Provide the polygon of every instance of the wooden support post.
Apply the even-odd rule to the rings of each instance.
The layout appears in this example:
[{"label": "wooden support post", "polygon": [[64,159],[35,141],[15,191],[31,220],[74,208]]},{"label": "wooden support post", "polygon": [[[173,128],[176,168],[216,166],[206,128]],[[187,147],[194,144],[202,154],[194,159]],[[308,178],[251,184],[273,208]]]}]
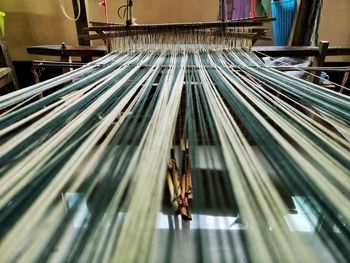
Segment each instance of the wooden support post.
[{"label": "wooden support post", "polygon": [[342,93],[343,93],[344,89],[345,86],[349,78],[350,72],[345,72],[342,83],[343,88],[342,86],[339,92]]},{"label": "wooden support post", "polygon": [[[77,21],[76,22],[76,26],[77,34],[79,45],[81,45],[90,46],[90,42],[89,40],[85,38],[81,38],[80,36],[85,34],[84,28],[87,28],[88,26],[87,14],[86,9],[85,0],[72,0],[73,8],[75,17],[79,16],[79,10],[77,1],[79,1],[81,10],[80,15]],[[88,62],[92,61],[92,57],[88,57],[82,56],[81,58],[83,62]]]},{"label": "wooden support post", "polygon": [[[61,56],[61,60],[59,61],[64,62],[72,63],[72,57],[68,56]],[[73,68],[67,68],[63,67],[62,69],[63,73],[65,73],[69,72],[73,70]]]},{"label": "wooden support post", "polygon": [[[313,64],[314,67],[321,67],[325,64],[324,63],[327,53],[329,45],[329,42],[327,41],[320,41],[319,46],[319,54],[315,59],[315,60]],[[318,76],[318,77],[314,77],[311,79],[313,83],[318,84],[320,83],[320,79],[318,78],[321,75],[321,72],[319,71],[317,72],[311,72],[314,74]]]},{"label": "wooden support post", "polygon": [[[66,46],[64,42],[63,41],[61,48],[62,48],[62,52],[60,60],[61,62],[65,62],[72,63],[72,57],[67,54],[63,51],[66,49]],[[66,73],[74,69],[70,68],[62,68],[63,73]]]}]

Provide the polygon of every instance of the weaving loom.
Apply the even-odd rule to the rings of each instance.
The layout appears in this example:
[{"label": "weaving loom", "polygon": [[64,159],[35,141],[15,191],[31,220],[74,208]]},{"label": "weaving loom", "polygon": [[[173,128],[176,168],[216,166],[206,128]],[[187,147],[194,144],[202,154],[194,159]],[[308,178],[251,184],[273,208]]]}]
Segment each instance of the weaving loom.
[{"label": "weaving loom", "polygon": [[[275,262],[348,262],[350,253],[350,204],[349,200],[350,188],[350,101],[349,97],[267,67],[249,49],[256,34],[241,29],[222,31],[190,28],[190,38],[185,24],[180,27],[167,25],[165,30],[148,28],[144,34],[134,34],[128,29],[110,43],[111,52],[104,57],[54,79],[0,97],[0,262]],[[183,221],[173,212],[174,200],[181,194],[187,198],[185,216],[193,221]],[[109,26],[99,30],[116,32],[116,27]]]}]

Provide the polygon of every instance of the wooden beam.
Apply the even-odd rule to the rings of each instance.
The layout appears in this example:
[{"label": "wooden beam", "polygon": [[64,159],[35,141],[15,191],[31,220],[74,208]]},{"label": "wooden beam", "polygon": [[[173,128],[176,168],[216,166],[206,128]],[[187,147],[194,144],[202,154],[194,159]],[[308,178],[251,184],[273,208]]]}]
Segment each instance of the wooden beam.
[{"label": "wooden beam", "polygon": [[101,57],[107,54],[107,48],[104,46],[89,46],[65,45],[65,48],[62,48],[62,45],[45,45],[41,46],[33,46],[27,47],[27,53],[32,54],[38,55],[59,56],[74,56],[93,57],[91,56],[97,57]]},{"label": "wooden beam", "polygon": [[267,56],[274,57],[281,57],[286,56],[299,57],[316,56],[320,53],[318,53],[319,48],[318,47],[298,46],[267,46],[255,46],[251,48],[254,53],[255,51],[257,55],[261,57]]},{"label": "wooden beam", "polygon": [[153,24],[137,24],[127,27],[123,24],[122,26],[118,25],[96,26],[88,27],[87,30],[92,31],[105,31],[112,32],[117,31],[150,30],[160,30],[162,29],[169,30],[173,28],[188,29],[203,29],[210,28],[233,27],[240,27],[261,26],[267,22],[271,22],[275,20],[275,18],[261,17],[252,18],[233,20],[228,20],[224,22],[220,21],[204,22],[180,23]]},{"label": "wooden beam", "polygon": [[327,56],[341,56],[350,55],[350,46],[332,46],[328,48],[327,52]]}]

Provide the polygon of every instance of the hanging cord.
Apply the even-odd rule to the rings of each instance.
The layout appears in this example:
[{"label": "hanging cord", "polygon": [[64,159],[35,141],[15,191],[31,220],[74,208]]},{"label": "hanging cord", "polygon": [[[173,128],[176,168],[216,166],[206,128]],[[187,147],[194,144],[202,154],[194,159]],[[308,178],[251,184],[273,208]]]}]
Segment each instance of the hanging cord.
[{"label": "hanging cord", "polygon": [[[120,18],[123,19],[126,17],[126,25],[131,25],[132,23],[132,11],[133,1],[131,0],[127,0],[127,4],[125,5],[120,6],[117,13]],[[121,10],[124,9],[123,14],[122,12],[122,16],[121,14]]]},{"label": "hanging cord", "polygon": [[73,18],[68,15],[65,8],[64,0],[59,0],[60,6],[61,9],[66,18],[72,21],[76,21],[80,18],[81,12],[81,8],[80,1],[78,0],[76,0],[78,8],[78,14],[76,18]]},{"label": "hanging cord", "polygon": [[99,4],[103,9],[104,16],[106,24],[107,23],[109,23],[108,14],[108,7],[107,0],[102,0]]}]

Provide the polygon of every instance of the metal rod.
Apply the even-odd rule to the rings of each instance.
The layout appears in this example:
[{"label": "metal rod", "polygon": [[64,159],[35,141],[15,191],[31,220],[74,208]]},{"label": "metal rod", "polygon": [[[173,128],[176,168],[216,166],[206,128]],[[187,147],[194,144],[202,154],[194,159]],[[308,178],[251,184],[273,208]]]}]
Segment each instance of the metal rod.
[{"label": "metal rod", "polygon": [[[350,67],[304,67],[284,66],[273,66],[268,68],[271,68],[276,69],[282,71],[295,71],[299,70],[310,71],[318,71],[339,72],[350,72]],[[80,62],[76,62],[68,63],[70,62],[49,61],[33,60],[32,64],[34,65],[32,66],[47,67],[80,67],[86,64],[86,63]],[[241,67],[230,67],[228,68],[235,69],[241,69]],[[188,65],[187,68],[194,68],[195,66]],[[147,66],[149,65],[145,65],[143,66]]]},{"label": "metal rod", "polygon": [[46,67],[46,68],[50,67],[55,68],[55,67],[60,68],[68,68],[72,67],[73,68],[77,68],[82,66],[86,64],[87,63],[79,62],[68,62],[50,61],[45,61],[35,60],[32,62],[33,66],[38,67]]}]

